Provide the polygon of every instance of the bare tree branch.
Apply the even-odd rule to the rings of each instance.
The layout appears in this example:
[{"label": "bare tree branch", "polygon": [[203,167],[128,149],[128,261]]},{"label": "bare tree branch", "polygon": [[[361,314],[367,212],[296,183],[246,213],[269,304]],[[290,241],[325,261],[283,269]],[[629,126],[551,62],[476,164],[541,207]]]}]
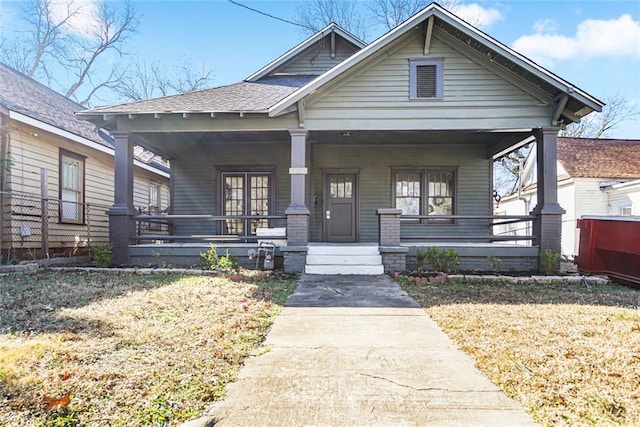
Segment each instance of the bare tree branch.
[{"label": "bare tree branch", "polygon": [[310,29],[306,32],[316,32],[332,22],[339,25],[359,38],[365,40],[367,36],[367,17],[357,9],[357,2],[346,0],[309,0],[298,3],[296,9],[297,21],[300,25]]},{"label": "bare tree branch", "polygon": [[585,117],[580,122],[568,124],[560,133],[560,136],[571,137],[594,138],[599,138],[608,137],[610,132],[615,129],[624,122],[637,120],[640,115],[640,104],[634,104],[628,101],[624,95],[618,94],[603,98],[606,104],[601,113],[592,113]]},{"label": "bare tree branch", "polygon": [[144,62],[136,62],[120,80],[120,81],[110,87],[125,101],[135,101],[204,89],[210,84],[213,74],[202,67],[198,73],[188,60],[184,59],[179,61],[181,65],[168,70],[157,63],[148,64]]},{"label": "bare tree branch", "polygon": [[372,0],[369,6],[372,15],[375,22],[382,24],[389,30],[394,28],[398,25],[423,8],[431,2],[430,0]]},{"label": "bare tree branch", "polygon": [[75,51],[81,54],[69,59],[69,65],[77,78],[66,91],[65,96],[70,97],[81,87],[87,78],[95,69],[96,61],[108,51],[112,50],[122,57],[122,47],[129,35],[136,31],[139,21],[139,17],[129,2],[126,3],[123,11],[119,15],[114,8],[105,1],[99,3],[93,34],[75,40],[76,47]]}]

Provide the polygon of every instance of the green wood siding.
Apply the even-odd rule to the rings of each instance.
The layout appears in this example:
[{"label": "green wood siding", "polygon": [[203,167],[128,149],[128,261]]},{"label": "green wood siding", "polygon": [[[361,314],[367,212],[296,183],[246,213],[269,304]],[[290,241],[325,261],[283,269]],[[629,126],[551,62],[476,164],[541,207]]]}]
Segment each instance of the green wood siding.
[{"label": "green wood siding", "polygon": [[[490,215],[492,211],[491,200],[491,161],[486,159],[486,146],[473,144],[453,145],[446,144],[414,145],[359,145],[343,146],[335,144],[318,144],[315,148],[316,156],[313,173],[314,178],[311,192],[317,194],[317,202],[309,208],[312,212],[312,241],[322,241],[322,188],[323,171],[342,169],[355,169],[359,171],[359,192],[360,196],[359,211],[359,241],[378,241],[378,218],[376,214],[377,209],[393,207],[391,169],[399,167],[453,167],[457,169],[457,214],[466,215]],[[489,227],[482,221],[459,221],[458,224],[442,224],[416,227],[409,224],[403,225],[403,234],[428,233],[434,235],[490,234]]]},{"label": "green wood siding", "polygon": [[[310,129],[457,129],[533,127],[550,125],[548,99],[540,99],[542,95],[533,96],[491,70],[496,67],[487,60],[480,65],[446,43],[445,38],[439,31],[435,31],[429,56],[423,54],[423,36],[421,31],[415,30],[397,42],[386,51],[368,61],[340,80],[320,90],[307,100],[306,123]],[[441,59],[444,65],[443,99],[409,100],[409,59]]]},{"label": "green wood siding", "polygon": [[331,58],[331,45],[330,36],[326,36],[300,54],[278,68],[276,74],[290,74],[313,75],[318,75],[326,71],[350,56],[358,50],[357,48],[344,40],[340,37],[336,36],[336,53],[334,58]]},{"label": "green wood siding", "polygon": [[[273,214],[282,215],[289,204],[290,196],[289,164],[290,160],[290,141],[283,142],[243,143],[201,143],[186,154],[171,162],[173,181],[172,205],[174,214],[197,214],[220,215],[222,211],[218,205],[219,173],[220,168],[234,167],[238,171],[246,171],[253,167],[274,168],[274,197],[275,203]],[[179,235],[198,234],[218,234],[220,230],[213,221],[176,221],[175,234]]]}]

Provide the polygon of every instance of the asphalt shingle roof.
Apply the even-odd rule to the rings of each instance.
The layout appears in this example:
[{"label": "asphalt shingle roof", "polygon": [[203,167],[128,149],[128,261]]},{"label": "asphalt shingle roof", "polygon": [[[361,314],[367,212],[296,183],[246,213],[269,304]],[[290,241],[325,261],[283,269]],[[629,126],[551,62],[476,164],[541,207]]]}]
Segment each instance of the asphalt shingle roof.
[{"label": "asphalt shingle roof", "polygon": [[96,129],[95,125],[87,121],[81,120],[74,115],[76,111],[84,110],[84,107],[49,88],[5,65],[0,62],[0,104],[9,110],[14,111],[105,146],[114,148],[108,136]]},{"label": "asphalt shingle roof", "polygon": [[618,178],[631,179],[640,178],[640,140],[600,139],[558,137],[557,141],[558,151],[558,159],[567,172],[572,177],[597,178]]},{"label": "asphalt shingle roof", "polygon": [[300,87],[317,77],[312,75],[300,75],[296,76],[278,76],[266,77],[256,82],[244,82],[182,94],[99,108],[90,110],[91,113],[119,114],[172,113],[207,112],[263,112]]}]

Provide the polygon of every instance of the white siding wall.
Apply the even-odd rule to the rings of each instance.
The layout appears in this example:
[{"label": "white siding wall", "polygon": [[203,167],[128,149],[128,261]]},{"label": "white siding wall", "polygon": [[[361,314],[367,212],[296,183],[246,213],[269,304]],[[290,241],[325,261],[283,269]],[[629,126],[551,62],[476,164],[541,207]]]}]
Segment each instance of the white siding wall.
[{"label": "white siding wall", "polygon": [[331,58],[330,41],[330,37],[326,36],[312,46],[277,69],[277,73],[292,74],[301,74],[312,75],[321,74],[339,63],[357,51],[358,49],[338,36],[336,38],[336,54],[334,58]]},{"label": "white siding wall", "polygon": [[[59,196],[59,150],[63,149],[85,157],[85,177],[84,186],[85,202],[96,206],[91,212],[92,227],[96,230],[91,236],[92,241],[106,241],[108,237],[108,218],[103,207],[112,206],[114,194],[113,156],[81,145],[66,139],[20,123],[11,121],[10,153],[13,164],[10,173],[8,191],[33,195],[39,197],[41,193],[40,177],[42,168],[47,170],[47,196],[56,200]],[[160,183],[164,209],[168,200],[168,179],[162,177],[140,168],[134,168],[134,203],[135,207],[148,205],[149,187],[150,182]],[[86,225],[57,224],[57,213],[50,214],[50,232],[54,237],[50,243],[50,247],[78,245],[79,240],[86,239]],[[24,247],[24,242],[20,239],[19,227],[15,224],[11,229],[4,229],[3,246]],[[34,247],[39,247],[40,241],[34,237],[27,243]]]},{"label": "white siding wall", "polygon": [[640,215],[640,189],[638,185],[634,188],[625,188],[607,191],[608,201],[609,215],[620,215],[622,207],[631,207],[631,215]]},{"label": "white siding wall", "polygon": [[[544,126],[549,124],[549,106],[459,53],[440,39],[439,31],[435,31],[430,55],[423,56],[423,31],[414,30],[379,55],[356,69],[338,83],[322,89],[307,101],[306,119],[308,127],[328,129],[380,128],[391,129],[459,129],[534,126]],[[440,59],[444,60],[444,99],[435,100],[409,100],[409,58]]]}]

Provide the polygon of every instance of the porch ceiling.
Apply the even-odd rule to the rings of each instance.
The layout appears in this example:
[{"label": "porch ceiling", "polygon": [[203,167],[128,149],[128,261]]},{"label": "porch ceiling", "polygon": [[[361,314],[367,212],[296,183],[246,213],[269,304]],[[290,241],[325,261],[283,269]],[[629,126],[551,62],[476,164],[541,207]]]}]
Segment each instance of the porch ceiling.
[{"label": "porch ceiling", "polygon": [[[486,146],[488,151],[488,157],[500,150],[516,145],[532,135],[532,130],[492,131],[469,130],[465,131],[438,131],[434,130],[416,131],[309,131],[308,140],[321,144],[473,144],[481,144]],[[148,149],[164,156],[169,159],[175,159],[182,153],[199,145],[225,143],[231,144],[252,143],[290,142],[290,135],[288,131],[280,131],[249,131],[227,132],[149,132],[136,134],[137,143]]]}]

